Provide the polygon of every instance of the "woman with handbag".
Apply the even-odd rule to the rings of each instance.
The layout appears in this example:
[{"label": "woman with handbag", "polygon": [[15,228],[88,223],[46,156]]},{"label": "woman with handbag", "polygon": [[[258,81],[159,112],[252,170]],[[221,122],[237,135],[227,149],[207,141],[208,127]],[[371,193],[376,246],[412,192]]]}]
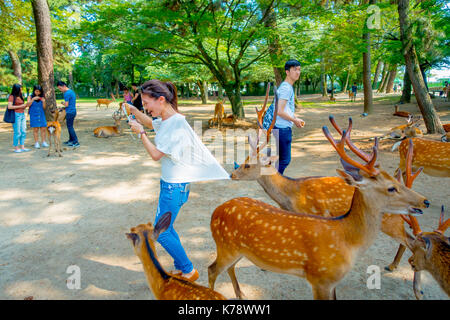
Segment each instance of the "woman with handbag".
[{"label": "woman with handbag", "polygon": [[14,84],[12,88],[12,92],[8,99],[8,110],[15,110],[15,120],[13,124],[13,128],[14,132],[13,139],[14,152],[18,153],[30,151],[29,149],[25,148],[24,144],[26,137],[26,116],[24,111],[27,107],[27,105],[24,101],[22,93],[22,86],[19,84]]}]

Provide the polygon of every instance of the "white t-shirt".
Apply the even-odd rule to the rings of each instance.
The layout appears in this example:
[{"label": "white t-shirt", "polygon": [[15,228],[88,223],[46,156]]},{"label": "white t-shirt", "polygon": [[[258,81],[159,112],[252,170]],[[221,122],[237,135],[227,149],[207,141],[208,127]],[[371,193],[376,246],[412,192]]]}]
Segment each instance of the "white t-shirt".
[{"label": "white t-shirt", "polygon": [[[284,111],[291,117],[295,117],[295,108],[294,91],[293,86],[288,83],[289,82],[283,81],[280,85],[277,91],[278,97],[280,99],[287,100]],[[287,128],[293,126],[293,122],[285,119],[279,116],[278,116],[276,120],[275,126],[279,128]]]},{"label": "white t-shirt", "polygon": [[169,183],[179,183],[201,181],[211,180],[230,179],[229,175],[222,167],[206,147],[181,114],[177,113],[162,122],[161,118],[153,120],[153,126],[156,133],[155,138],[155,147],[166,155],[161,158],[161,164],[162,170],[161,175],[161,179]]}]

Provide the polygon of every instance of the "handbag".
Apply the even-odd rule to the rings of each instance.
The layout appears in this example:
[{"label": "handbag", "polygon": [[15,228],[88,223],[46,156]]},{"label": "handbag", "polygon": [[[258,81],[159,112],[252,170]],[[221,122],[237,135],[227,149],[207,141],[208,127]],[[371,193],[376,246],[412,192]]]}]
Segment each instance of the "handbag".
[{"label": "handbag", "polygon": [[[9,107],[7,105],[6,110],[3,119],[4,122],[9,123],[14,123],[15,121],[15,110],[7,108]],[[15,101],[15,97],[14,96],[13,104],[14,106]]]}]

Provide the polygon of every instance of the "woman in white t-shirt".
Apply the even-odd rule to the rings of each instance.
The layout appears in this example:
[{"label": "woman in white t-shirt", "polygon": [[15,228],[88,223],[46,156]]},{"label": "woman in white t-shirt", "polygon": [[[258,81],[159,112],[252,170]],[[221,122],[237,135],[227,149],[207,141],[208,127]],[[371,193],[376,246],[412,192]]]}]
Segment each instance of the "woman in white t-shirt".
[{"label": "woman in white t-shirt", "polygon": [[[175,220],[180,209],[188,199],[190,182],[212,180],[229,179],[229,175],[220,165],[201,141],[187,122],[184,116],[178,112],[176,87],[172,83],[155,80],[151,80],[144,83],[141,87],[141,94],[143,106],[150,116],[140,112],[137,108],[130,105],[130,111],[136,119],[129,122],[132,130],[141,135],[141,139],[145,148],[153,160],[157,161],[161,160],[160,194],[155,221],[155,225],[164,213],[171,212],[172,216],[171,224],[167,230],[159,235],[158,241],[173,258],[175,269],[174,274],[180,275],[188,280],[193,281],[197,280],[199,276],[198,271],[193,266],[187,255],[173,226]],[[150,141],[142,125],[155,130],[155,145]],[[158,118],[152,121],[152,117]]]}]

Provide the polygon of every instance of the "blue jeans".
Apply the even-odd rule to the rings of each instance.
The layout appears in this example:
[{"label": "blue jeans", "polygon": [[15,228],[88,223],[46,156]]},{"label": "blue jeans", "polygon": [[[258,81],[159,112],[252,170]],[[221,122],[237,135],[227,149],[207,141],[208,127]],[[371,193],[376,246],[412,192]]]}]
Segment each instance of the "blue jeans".
[{"label": "blue jeans", "polygon": [[172,257],[174,260],[175,269],[180,270],[184,273],[190,273],[193,269],[193,265],[187,256],[177,233],[173,227],[173,224],[183,204],[187,202],[189,194],[189,183],[168,183],[160,179],[160,193],[158,206],[154,224],[155,225],[163,214],[170,211],[172,215],[170,224],[167,230],[159,235],[157,240]]},{"label": "blue jeans", "polygon": [[13,124],[14,135],[13,136],[13,146],[15,147],[19,146],[23,146],[26,138],[26,117],[25,113],[17,113],[16,111],[15,116],[15,121]]},{"label": "blue jeans", "polygon": [[69,135],[69,142],[76,143],[78,143],[78,139],[73,126],[75,117],[76,117],[76,112],[74,113],[66,113],[66,123]]},{"label": "blue jeans", "polygon": [[286,128],[279,128],[274,126],[273,134],[276,139],[276,141],[279,159],[277,162],[276,167],[279,173],[283,174],[286,168],[289,164],[291,160],[291,152],[292,134],[292,130],[290,127]]}]

